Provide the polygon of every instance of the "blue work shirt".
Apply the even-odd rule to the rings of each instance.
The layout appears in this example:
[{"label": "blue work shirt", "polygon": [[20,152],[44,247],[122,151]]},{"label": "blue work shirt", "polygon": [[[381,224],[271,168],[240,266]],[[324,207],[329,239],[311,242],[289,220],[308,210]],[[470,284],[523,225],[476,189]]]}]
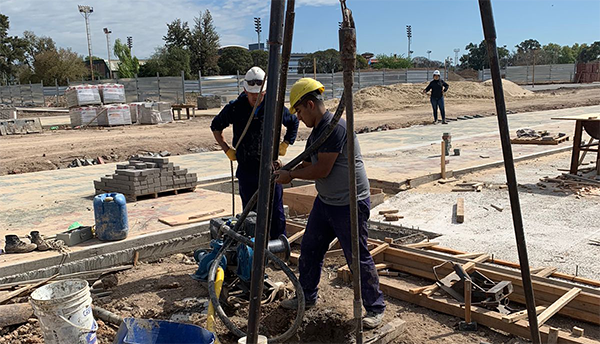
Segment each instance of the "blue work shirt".
[{"label": "blue work shirt", "polygon": [[[239,167],[248,170],[255,170],[257,174],[260,166],[260,159],[264,111],[264,101],[257,106],[256,112],[247,132],[243,138],[236,152],[236,156]],[[244,130],[253,109],[249,102],[246,94],[242,93],[236,100],[232,101],[224,107],[218,115],[212,120],[211,127],[211,131],[222,131],[230,125],[233,125],[233,140],[232,145],[235,147]],[[282,117],[282,123],[286,128],[284,139],[290,144],[294,143],[296,138],[299,124],[298,118],[290,113],[288,109],[284,106]]]}]

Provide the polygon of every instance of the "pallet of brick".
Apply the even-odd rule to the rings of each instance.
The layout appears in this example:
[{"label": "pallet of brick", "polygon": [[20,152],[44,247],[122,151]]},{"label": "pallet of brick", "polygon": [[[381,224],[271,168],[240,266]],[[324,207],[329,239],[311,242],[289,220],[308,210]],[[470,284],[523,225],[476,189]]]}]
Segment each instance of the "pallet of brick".
[{"label": "pallet of brick", "polygon": [[98,126],[98,120],[97,116],[102,107],[97,106],[87,106],[85,107],[75,107],[69,109],[70,121],[72,127],[76,127],[86,125],[94,126]]},{"label": "pallet of brick", "polygon": [[98,86],[96,85],[79,85],[75,86],[71,86],[66,89],[65,94],[68,108],[75,107],[80,107],[88,105],[98,105],[102,104]]},{"label": "pallet of brick", "polygon": [[125,104],[112,104],[102,106],[103,111],[98,118],[98,125],[103,126],[132,125],[131,119],[131,115],[129,105]]},{"label": "pallet of brick", "polygon": [[151,124],[168,123],[173,122],[173,115],[171,107],[171,103],[167,102],[146,102],[138,106],[136,113],[139,124]]},{"label": "pallet of brick", "polygon": [[153,105],[153,110],[158,111],[159,114],[161,119],[162,123],[169,123],[174,121],[171,103],[167,102],[160,101],[158,102],[154,102]]},{"label": "pallet of brick", "polygon": [[125,89],[123,84],[99,84],[99,90],[103,105],[104,104],[117,104],[126,103]]},{"label": "pallet of brick", "polygon": [[133,103],[129,103],[130,108],[130,112],[132,124],[138,123],[139,121],[138,120],[140,111],[143,111],[143,109],[139,109],[144,106],[145,106],[146,102],[131,102]]},{"label": "pallet of brick", "polygon": [[0,120],[12,120],[17,119],[17,113],[16,108],[12,107],[6,107],[2,105],[0,105]]},{"label": "pallet of brick", "polygon": [[169,162],[167,158],[147,156],[136,159],[132,159],[126,164],[119,164],[114,174],[104,177],[99,181],[94,181],[96,194],[111,192],[118,192],[123,194],[129,202],[137,201],[138,197],[147,196],[157,197],[163,193],[177,193],[181,191],[193,191],[198,183],[197,175],[179,167]]}]

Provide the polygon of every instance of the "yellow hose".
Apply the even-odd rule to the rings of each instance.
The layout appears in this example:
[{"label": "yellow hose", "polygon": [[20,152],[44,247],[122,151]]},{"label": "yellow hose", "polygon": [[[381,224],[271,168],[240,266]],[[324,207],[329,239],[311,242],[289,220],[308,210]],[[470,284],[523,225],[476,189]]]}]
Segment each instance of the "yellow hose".
[{"label": "yellow hose", "polygon": [[[215,320],[215,310],[213,306],[212,302],[209,301],[208,313],[207,322],[207,329],[211,332],[215,334],[215,344],[220,344],[218,338],[216,338]],[[224,278],[224,270],[220,267],[218,267],[216,275],[215,284],[215,292],[218,298],[221,291]]]}]

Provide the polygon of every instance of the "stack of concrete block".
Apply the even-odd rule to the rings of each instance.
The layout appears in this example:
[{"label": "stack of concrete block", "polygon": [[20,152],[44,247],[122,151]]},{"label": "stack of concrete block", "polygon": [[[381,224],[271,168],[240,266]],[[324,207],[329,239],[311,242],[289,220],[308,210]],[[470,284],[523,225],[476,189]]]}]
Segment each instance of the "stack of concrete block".
[{"label": "stack of concrete block", "polygon": [[139,105],[137,105],[136,114],[138,123],[143,124],[149,124],[168,123],[173,121],[173,115],[171,107],[171,103],[167,102],[146,102],[144,103],[134,103]]},{"label": "stack of concrete block", "polygon": [[132,123],[138,123],[138,119],[139,117],[138,113],[143,110],[140,109],[138,109],[146,104],[146,102],[133,102],[129,104],[130,108],[130,114]]},{"label": "stack of concrete block", "polygon": [[86,106],[89,105],[97,105],[102,104],[98,86],[96,85],[79,85],[75,86],[71,86],[66,89],[65,93],[67,104],[69,108]]},{"label": "stack of concrete block", "polygon": [[126,99],[124,85],[120,84],[100,84],[99,87],[100,94],[103,104],[115,104],[115,103],[119,104],[126,103]]},{"label": "stack of concrete block", "polygon": [[197,177],[196,173],[188,173],[188,169],[183,169],[169,162],[168,158],[148,156],[130,160],[128,164],[118,164],[115,174],[104,177],[99,181],[94,181],[96,194],[114,192],[123,193],[129,201],[136,201],[138,196],[157,194],[161,192],[177,190],[194,189],[197,184]]},{"label": "stack of concrete block", "polygon": [[17,119],[17,113],[16,108],[12,107],[8,107],[3,105],[0,105],[0,120],[10,120]]},{"label": "stack of concrete block", "polygon": [[98,118],[98,125],[103,126],[124,125],[128,125],[132,124],[131,118],[131,114],[130,110],[129,105],[125,104],[113,104],[111,105],[106,105],[102,106],[102,112]]},{"label": "stack of concrete block", "polygon": [[98,119],[97,115],[102,108],[98,106],[87,106],[85,107],[78,107],[70,108],[69,110],[71,126],[74,127],[85,125],[96,126],[98,126]]}]

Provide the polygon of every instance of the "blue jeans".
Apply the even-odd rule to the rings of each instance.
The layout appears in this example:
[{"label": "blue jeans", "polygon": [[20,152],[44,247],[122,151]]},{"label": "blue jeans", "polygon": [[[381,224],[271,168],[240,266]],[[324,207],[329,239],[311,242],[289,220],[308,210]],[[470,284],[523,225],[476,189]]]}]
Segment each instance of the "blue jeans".
[{"label": "blue jeans", "polygon": [[435,98],[431,97],[430,99],[431,105],[432,103],[434,120],[435,121],[437,122],[438,117],[437,112],[438,106],[439,108],[441,113],[442,121],[446,121],[445,120],[444,97],[439,98]]},{"label": "blue jeans", "polygon": [[[326,204],[316,197],[301,244],[301,254],[299,260],[299,267],[300,281],[307,302],[313,302],[317,300],[318,287],[324,258],[332,240],[337,237],[342,248],[347,263],[351,267],[352,257],[349,205],[343,206],[334,206]],[[358,202],[358,220],[359,230],[361,290],[363,301],[363,305],[367,311],[382,313],[385,309],[385,304],[383,294],[379,288],[379,280],[376,268],[367,246],[368,231],[367,224],[370,213],[370,198]]]},{"label": "blue jeans", "polygon": [[[269,236],[271,240],[277,239],[281,234],[286,234],[286,221],[283,206],[283,189],[281,184],[275,184],[275,188],[273,194],[273,205],[271,208],[272,216]],[[252,171],[242,168],[239,165],[236,174],[238,181],[239,192],[244,209],[254,194],[258,189],[258,170]],[[253,210],[256,211],[256,205]]]}]

